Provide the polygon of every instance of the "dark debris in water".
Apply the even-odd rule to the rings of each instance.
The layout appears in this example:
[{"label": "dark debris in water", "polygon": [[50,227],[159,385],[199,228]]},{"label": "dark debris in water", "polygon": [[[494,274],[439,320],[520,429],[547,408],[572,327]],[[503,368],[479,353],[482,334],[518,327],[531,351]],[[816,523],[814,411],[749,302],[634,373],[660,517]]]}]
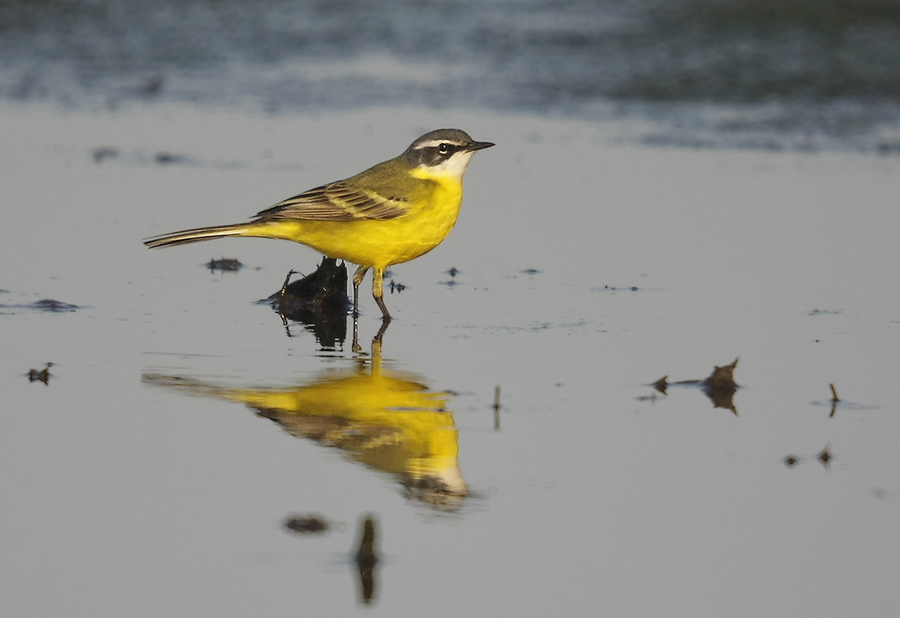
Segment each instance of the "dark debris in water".
[{"label": "dark debris in water", "polygon": [[829,467],[830,462],[833,457],[830,452],[830,445],[826,445],[824,449],[819,453],[818,452],[817,458],[824,466]]},{"label": "dark debris in water", "polygon": [[36,310],[54,313],[73,312],[81,308],[79,306],[52,299],[42,299],[25,306]]},{"label": "dark debris in water", "polygon": [[84,308],[77,305],[63,302],[53,299],[43,299],[27,304],[0,304],[0,312],[5,313],[14,313],[21,310],[30,311],[36,311],[52,313],[66,313],[75,311]]},{"label": "dark debris in water", "polygon": [[328,531],[330,527],[330,523],[323,517],[317,514],[304,514],[302,515],[292,515],[285,519],[283,523],[284,527],[292,532],[300,534],[322,534]]},{"label": "dark debris in water", "polygon": [[636,292],[641,289],[637,286],[625,286],[621,287],[605,285],[601,288],[592,288],[592,291],[607,292],[616,292],[625,291]]},{"label": "dark debris in water", "polygon": [[111,147],[99,147],[94,149],[92,155],[94,162],[99,164],[108,159],[113,159],[118,158],[119,154],[120,154],[118,149]]},{"label": "dark debris in water", "polygon": [[452,266],[450,269],[444,272],[449,275],[450,279],[445,281],[440,282],[442,285],[453,286],[457,285],[459,282],[456,278],[461,272],[460,270]]},{"label": "dark debris in water", "polygon": [[245,266],[237,259],[233,258],[225,258],[223,257],[218,259],[212,258],[206,265],[211,271],[236,272]]},{"label": "dark debris in water", "polygon": [[121,163],[135,165],[145,165],[149,163],[166,166],[171,165],[196,165],[204,163],[190,156],[164,151],[149,153],[141,151],[125,152],[115,146],[97,146],[91,152],[91,157],[96,164],[102,164],[108,161],[117,161]]},{"label": "dark debris in water", "polygon": [[821,451],[813,456],[803,457],[791,454],[786,456],[782,460],[787,467],[793,467],[800,463],[803,459],[814,459],[819,461],[824,466],[826,470],[830,468],[830,463],[834,458],[831,452],[830,444],[827,444]]},{"label": "dark debris in water", "polygon": [[830,315],[840,315],[844,310],[829,310],[813,309],[807,314],[811,316]]},{"label": "dark debris in water", "polygon": [[878,406],[864,405],[842,400],[838,395],[834,384],[830,382],[829,387],[832,396],[829,400],[821,402],[812,402],[813,405],[818,405],[830,407],[829,419],[835,416],[838,409],[859,411],[876,409]]},{"label": "dark debris in water", "polygon": [[48,362],[43,369],[39,370],[31,368],[26,375],[30,382],[41,382],[47,386],[52,375],[49,371],[49,367],[53,366],[53,362]]},{"label": "dark debris in water", "polygon": [[185,164],[193,162],[193,160],[187,156],[166,152],[157,152],[154,156],[154,161],[158,164],[162,165],[179,164]]},{"label": "dark debris in water", "polygon": [[669,386],[699,386],[713,403],[714,407],[728,409],[737,415],[737,411],[733,402],[733,395],[739,387],[734,380],[734,371],[738,363],[738,357],[731,365],[715,366],[713,371],[706,379],[685,380],[669,383],[668,376],[664,376],[650,385],[665,396]]},{"label": "dark debris in water", "polygon": [[[715,366],[713,371],[707,378],[700,380],[684,380],[676,382],[669,382],[668,376],[664,376],[655,382],[651,384],[659,393],[666,396],[669,386],[699,386],[711,400],[716,408],[723,408],[730,409],[737,417],[737,411],[733,403],[733,395],[739,387],[734,380],[734,372],[739,358],[729,365],[721,366]],[[794,467],[804,459],[817,459],[827,470],[833,458],[830,445],[826,445],[820,452],[813,456],[802,457],[794,454],[788,454],[781,459],[787,467]],[[834,415],[836,407],[841,401],[833,384],[829,384],[832,395],[830,403],[832,407],[830,417]],[[642,401],[656,401],[655,394],[651,396],[638,397]]]}]

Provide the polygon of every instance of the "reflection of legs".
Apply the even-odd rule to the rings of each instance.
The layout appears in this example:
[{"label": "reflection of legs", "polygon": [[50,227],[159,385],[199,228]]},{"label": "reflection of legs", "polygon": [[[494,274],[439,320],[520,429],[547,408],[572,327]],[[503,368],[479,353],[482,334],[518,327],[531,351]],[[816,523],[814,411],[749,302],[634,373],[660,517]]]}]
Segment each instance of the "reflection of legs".
[{"label": "reflection of legs", "polygon": [[[372,342],[372,353],[373,359],[377,358],[380,363],[383,336],[387,329],[390,323],[390,320],[383,320],[382,324]],[[354,353],[358,353],[362,352],[362,348],[359,344],[358,339],[358,321],[354,316],[353,325],[353,335],[352,350]]]},{"label": "reflection of legs", "polygon": [[374,350],[377,344],[378,351],[380,352],[382,343],[382,339],[385,332],[389,326],[390,320],[385,319],[383,322],[372,343],[373,349]]}]

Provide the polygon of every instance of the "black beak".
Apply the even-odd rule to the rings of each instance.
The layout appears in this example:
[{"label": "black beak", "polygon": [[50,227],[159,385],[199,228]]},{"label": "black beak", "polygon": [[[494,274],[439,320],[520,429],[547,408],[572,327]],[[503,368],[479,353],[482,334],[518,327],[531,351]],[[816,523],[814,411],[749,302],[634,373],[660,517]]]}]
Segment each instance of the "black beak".
[{"label": "black beak", "polygon": [[465,150],[474,151],[483,149],[494,146],[496,144],[489,142],[473,142],[464,148]]}]

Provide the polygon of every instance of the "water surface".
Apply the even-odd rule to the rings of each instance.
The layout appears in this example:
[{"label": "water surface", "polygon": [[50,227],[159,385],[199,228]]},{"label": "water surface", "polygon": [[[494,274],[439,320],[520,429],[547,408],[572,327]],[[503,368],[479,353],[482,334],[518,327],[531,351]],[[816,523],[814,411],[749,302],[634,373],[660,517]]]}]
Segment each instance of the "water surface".
[{"label": "water surface", "polygon": [[[895,440],[899,420],[893,390],[899,313],[890,265],[897,262],[896,164],[892,159],[846,154],[725,153],[614,145],[592,125],[520,117],[407,110],[274,119],[179,108],[95,116],[7,106],[4,111],[7,222],[3,227],[3,464],[4,607],[13,615],[134,615],[351,613],[359,606],[392,615],[609,611],[629,615],[887,614],[896,604],[898,482]],[[461,222],[441,247],[391,274],[405,289],[386,298],[396,318],[384,335],[381,363],[374,364],[367,343],[380,326],[379,311],[366,296],[360,326],[365,352],[323,348],[311,333],[255,302],[279,288],[287,269],[310,270],[319,262],[314,252],[288,244],[247,238],[149,253],[139,239],[164,230],[241,219],[294,191],[344,174],[403,148],[423,127],[447,123],[499,144],[472,161]],[[423,395],[438,406],[411,424],[360,421],[390,412],[348,412],[349,395],[330,413],[320,401],[316,423],[274,412],[277,393],[314,393],[336,381],[374,374],[402,381],[417,403],[386,406],[421,409]],[[648,385],[666,374],[671,381],[699,379],[739,357],[732,407],[716,407],[697,386],[671,386],[664,396]],[[365,605],[355,562],[359,520],[372,513],[383,560],[374,569],[374,598]],[[427,470],[436,457],[450,463],[456,490],[434,501],[409,470]],[[334,133],[367,135],[344,155],[338,149],[310,158],[307,144]],[[327,533],[302,536],[284,529],[284,518],[310,512],[332,523]],[[225,255],[248,265],[237,273],[209,272],[204,263]],[[29,305],[46,297],[79,306],[74,312],[46,312]],[[380,441],[389,459],[373,460],[362,447]],[[120,155],[95,163],[97,145],[113,146]],[[47,385],[26,375],[52,361]],[[185,156],[183,164],[156,163],[162,150]],[[832,415],[830,382],[842,398]]]}]

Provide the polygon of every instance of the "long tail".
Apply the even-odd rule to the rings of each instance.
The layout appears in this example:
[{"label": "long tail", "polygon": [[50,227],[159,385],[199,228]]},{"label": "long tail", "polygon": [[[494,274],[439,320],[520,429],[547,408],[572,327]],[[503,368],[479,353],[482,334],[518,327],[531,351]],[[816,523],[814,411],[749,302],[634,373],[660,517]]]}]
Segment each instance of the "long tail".
[{"label": "long tail", "polygon": [[231,236],[242,236],[253,235],[252,231],[260,226],[251,223],[243,223],[232,225],[198,228],[165,234],[149,238],[143,242],[148,248],[155,248],[173,246]]}]

